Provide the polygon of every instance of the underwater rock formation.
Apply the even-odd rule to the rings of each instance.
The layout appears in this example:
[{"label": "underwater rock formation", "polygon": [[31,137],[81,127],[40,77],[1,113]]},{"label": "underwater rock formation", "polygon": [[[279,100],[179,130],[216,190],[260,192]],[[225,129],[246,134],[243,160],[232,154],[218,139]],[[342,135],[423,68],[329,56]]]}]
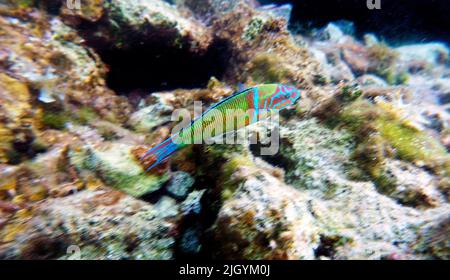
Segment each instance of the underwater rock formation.
[{"label": "underwater rock formation", "polygon": [[211,40],[210,30],[206,29],[201,23],[191,19],[183,17],[175,7],[161,0],[144,0],[132,1],[115,0],[111,1],[94,1],[79,11],[75,10],[62,9],[62,18],[70,24],[77,26],[86,21],[92,23],[92,27],[84,31],[90,40],[113,47],[120,48],[128,48],[136,44],[151,40],[155,43],[162,43],[173,47],[182,48],[187,47],[193,52],[198,52],[206,50]]},{"label": "underwater rock formation", "polygon": [[14,245],[1,252],[2,258],[41,259],[54,258],[65,259],[170,259],[173,255],[172,248],[174,243],[175,223],[168,220],[153,206],[125,195],[121,192],[105,189],[86,190],[68,197],[59,199],[51,199],[40,205],[24,225],[25,229],[15,238],[18,242]]},{"label": "underwater rock formation", "polygon": [[87,169],[96,172],[108,185],[113,186],[133,196],[138,197],[158,189],[168,180],[168,174],[161,176],[147,174],[142,167],[132,155],[133,146],[124,144],[114,143],[115,144],[105,145],[102,147],[96,147],[88,148],[80,153],[74,153],[71,155],[74,165],[81,169]]},{"label": "underwater rock formation", "polygon": [[318,246],[319,238],[312,214],[308,210],[308,197],[283,184],[269,174],[245,166],[238,169],[231,179],[239,183],[236,190],[230,198],[225,201],[220,210],[213,227],[217,244],[216,250],[218,257],[229,259],[310,259],[314,258],[314,248]]},{"label": "underwater rock formation", "polygon": [[[379,193],[371,183],[350,181],[338,175],[327,184],[328,188],[321,193],[315,189],[307,190],[303,188],[297,190],[255,166],[242,166],[237,168],[229,178],[229,184],[235,184],[235,191],[223,203],[213,227],[218,247],[214,248],[219,258],[236,259],[360,259],[373,259],[388,258],[392,255],[397,255],[403,258],[424,258],[420,255],[412,255],[416,240],[423,235],[417,229],[421,225],[435,219],[439,219],[440,213],[448,211],[448,206],[435,210],[423,211],[401,206],[391,199]],[[445,244],[441,244],[440,250],[445,250]],[[432,255],[437,258],[443,252]]]},{"label": "underwater rock formation", "polygon": [[[47,1],[8,1],[0,4],[0,259],[161,259],[188,258],[249,259],[449,259],[450,116],[449,111],[450,90],[449,49],[442,43],[422,43],[393,47],[372,33],[356,39],[351,22],[331,22],[321,29],[299,34],[288,28],[287,18],[252,0],[137,0],[87,1],[78,11]],[[232,94],[243,84],[249,87],[261,83],[283,83],[298,87],[302,93],[301,101],[293,108],[281,112],[279,126],[279,151],[274,155],[263,155],[260,151],[269,136],[260,134],[258,144],[250,143],[241,130],[236,133],[239,144],[191,145],[171,156],[168,161],[147,172],[150,162],[141,159],[147,150],[168,137],[176,123],[171,117],[174,109],[188,109],[191,118],[201,114],[193,102],[202,101],[202,111]],[[269,130],[273,124],[262,122],[248,128],[251,135]]]}]

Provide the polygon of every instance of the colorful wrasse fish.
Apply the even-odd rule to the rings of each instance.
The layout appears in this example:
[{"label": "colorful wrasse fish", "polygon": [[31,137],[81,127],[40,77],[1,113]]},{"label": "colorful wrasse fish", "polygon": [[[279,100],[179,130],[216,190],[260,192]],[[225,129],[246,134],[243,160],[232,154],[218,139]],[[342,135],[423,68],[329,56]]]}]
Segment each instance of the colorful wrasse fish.
[{"label": "colorful wrasse fish", "polygon": [[[190,125],[182,129],[177,133],[171,136],[164,141],[147,151],[141,160],[153,157],[152,165],[146,169],[148,171],[166,159],[177,150],[187,145],[186,143],[197,143],[202,140],[204,133],[201,132],[211,124],[210,120],[219,118],[225,122],[227,114],[232,111],[239,113],[235,117],[242,117],[246,120],[242,122],[234,123],[234,118],[232,127],[224,125],[225,133],[231,132],[230,130],[236,130],[240,128],[254,123],[267,117],[271,111],[278,111],[294,104],[301,96],[300,91],[293,87],[276,84],[265,84],[252,87],[238,92],[228,97],[213,105],[198,118],[190,123]],[[215,136],[213,132],[207,135]]]}]

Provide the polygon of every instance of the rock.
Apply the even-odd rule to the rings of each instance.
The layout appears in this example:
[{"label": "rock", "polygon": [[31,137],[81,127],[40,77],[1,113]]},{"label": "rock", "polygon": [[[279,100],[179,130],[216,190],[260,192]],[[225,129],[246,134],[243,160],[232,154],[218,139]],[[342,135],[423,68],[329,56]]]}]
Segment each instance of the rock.
[{"label": "rock", "polygon": [[314,47],[310,49],[315,58],[320,64],[323,70],[324,76],[328,78],[331,82],[338,83],[342,81],[354,81],[355,77],[350,67],[341,59],[341,55],[339,51],[327,44],[322,42],[323,43],[314,43]]},{"label": "rock", "polygon": [[77,173],[74,167],[70,164],[68,154],[69,149],[67,145],[63,145],[59,146],[55,145],[52,149],[36,157],[29,168],[35,175],[30,177],[39,177],[39,180],[35,179],[31,180],[30,184],[31,186],[41,184],[45,185],[49,195],[53,197],[60,197],[69,195],[77,192],[83,189],[85,186],[83,181]]},{"label": "rock", "polygon": [[[280,134],[282,138],[280,146],[280,155],[284,160],[286,167],[286,181],[296,187],[316,190],[321,187],[326,188],[322,191],[328,189],[328,181],[336,175],[344,172],[344,165],[352,164],[349,157],[353,147],[354,143],[351,135],[344,131],[338,131],[330,130],[323,126],[314,119],[302,121],[296,121],[281,129]],[[331,166],[329,162],[337,162]]]},{"label": "rock", "polygon": [[201,205],[201,200],[205,190],[201,190],[199,191],[192,191],[182,203],[180,207],[181,207],[181,212],[185,215],[196,215],[200,214],[202,208]]},{"label": "rock", "polygon": [[277,6],[278,5],[271,4],[267,4],[269,5],[263,5],[258,7],[257,9],[261,11],[265,11],[275,17],[281,18],[285,20],[287,25],[288,22],[289,23],[291,17],[292,9],[293,8],[291,4],[285,4]]},{"label": "rock", "polygon": [[[0,106],[0,116],[2,120],[0,124],[0,163],[17,163],[21,161],[21,157],[20,152],[27,152],[35,136],[35,130],[39,121],[39,117],[36,111],[31,107],[31,94],[26,84],[4,73],[0,73],[0,102],[3,106]],[[23,151],[17,151],[17,148],[21,149]]]},{"label": "rock", "polygon": [[220,258],[235,259],[245,258],[258,259],[271,259],[275,258],[290,259],[382,259],[394,254],[402,258],[423,258],[423,256],[411,255],[411,247],[421,235],[420,229],[423,222],[436,219],[441,211],[448,211],[446,206],[437,211],[419,211],[398,204],[377,191],[372,183],[352,182],[342,178],[337,173],[328,184],[328,199],[322,200],[319,192],[312,190],[296,190],[261,171],[244,168],[237,169],[232,178],[233,182],[237,185],[234,193],[223,203],[213,228],[218,248],[214,249]]},{"label": "rock", "polygon": [[358,76],[358,81],[361,85],[366,86],[373,86],[382,87],[386,87],[389,85],[381,78],[376,76],[376,75],[367,74],[359,77]]},{"label": "rock", "polygon": [[450,222],[448,214],[443,214],[437,219],[429,222],[423,226],[420,231],[419,239],[413,243],[413,248],[415,252],[425,255],[429,259],[435,259],[448,260],[450,257],[450,251],[448,241],[448,237],[450,233]]},{"label": "rock", "polygon": [[442,104],[449,104],[450,102],[450,92],[447,92],[439,94],[438,99],[439,97],[439,102]]},{"label": "rock", "polygon": [[353,22],[346,20],[338,20],[330,23],[338,27],[343,33],[347,35],[354,36],[355,34],[355,26]]},{"label": "rock", "polygon": [[70,156],[72,163],[79,169],[86,169],[96,173],[108,184],[133,196],[138,197],[159,189],[170,177],[166,174],[160,175],[148,174],[133,156],[131,153],[133,146],[119,143],[111,143],[109,144],[103,144],[99,146],[92,146],[81,152],[72,152]]},{"label": "rock", "polygon": [[359,144],[352,157],[358,160],[361,167],[365,168],[367,173],[372,175],[377,184],[384,184],[389,185],[389,182],[385,181],[381,168],[385,159],[394,157],[414,164],[421,167],[428,166],[438,176],[446,176],[448,167],[448,154],[445,148],[434,138],[426,132],[415,126],[406,112],[402,110],[398,104],[404,100],[399,101],[394,95],[392,102],[387,102],[380,98],[373,103],[369,101],[361,99],[357,99],[341,109],[339,118],[343,121],[344,125],[354,133]]},{"label": "rock", "polygon": [[181,199],[182,199],[186,198],[190,191],[194,183],[194,180],[188,173],[180,171],[176,171],[171,174],[171,178],[167,186],[167,191],[176,198]]},{"label": "rock", "polygon": [[234,195],[222,205],[217,218],[213,226],[214,235],[217,243],[214,250],[218,258],[233,259],[314,259],[314,249],[318,246],[319,238],[317,227],[314,223],[314,218],[308,210],[308,197],[283,184],[273,177],[263,172],[257,172],[240,177],[244,181],[238,185]]},{"label": "rock", "polygon": [[364,35],[364,43],[366,47],[371,47],[380,44],[379,40],[378,39],[375,34],[369,33]]},{"label": "rock", "polygon": [[343,58],[353,71],[355,74],[360,75],[365,73],[369,70],[370,64],[370,63],[367,52],[366,51],[362,46],[358,45],[355,44],[354,46],[347,48],[343,48],[342,52]]},{"label": "rock", "polygon": [[400,55],[399,57],[402,62],[406,63],[410,63],[416,61],[424,61],[429,64],[432,65],[444,64],[447,60],[449,56],[449,51],[447,47],[442,43],[425,43],[427,44],[422,44],[408,45],[402,46],[395,49]]},{"label": "rock", "polygon": [[199,239],[199,236],[201,232],[199,228],[197,227],[188,227],[183,233],[180,242],[180,249],[183,254],[188,255],[194,255],[199,253],[202,247],[202,245]]},{"label": "rock", "polygon": [[450,133],[448,132],[444,133],[443,133],[440,140],[441,140],[441,143],[448,149],[446,150],[450,150]]},{"label": "rock", "polygon": [[[156,42],[164,44],[167,47],[185,48],[194,53],[206,51],[211,41],[211,33],[199,22],[182,16],[176,8],[168,3],[160,0],[142,0],[134,1],[114,0],[112,1],[103,2],[101,9],[105,15],[101,21],[97,21],[91,28],[81,30],[85,36],[90,41],[96,42],[97,46],[103,45],[107,45],[122,49],[126,49],[142,42]],[[73,21],[73,17],[83,20],[84,14],[76,13],[69,18],[69,23],[75,26],[79,26],[80,20]]]},{"label": "rock", "polygon": [[406,205],[418,207],[438,207],[445,199],[438,189],[437,183],[434,177],[425,171],[410,164],[404,162],[393,160],[388,160],[385,165],[385,174],[388,176],[392,183],[389,190],[387,190],[389,196],[397,200],[401,203]]},{"label": "rock", "polygon": [[[94,191],[86,190],[72,196],[47,200],[37,208],[32,218],[25,225],[26,229],[16,237],[16,242],[0,249],[0,255],[7,258],[34,259],[44,258],[57,259],[173,259],[174,240],[173,231],[175,224],[167,220],[153,206],[124,195],[119,192],[106,189]],[[73,252],[69,249],[78,248]]]},{"label": "rock", "polygon": [[50,197],[61,197],[73,194],[85,188],[85,184],[72,166],[68,163],[67,150],[67,146],[63,145],[62,146],[53,148],[39,155],[31,162],[27,162],[16,165],[0,165],[0,200],[8,206],[8,210],[12,206],[18,211],[27,211],[31,207]]},{"label": "rock", "polygon": [[255,1],[251,0],[235,0],[231,1],[227,0],[176,0],[177,6],[188,9],[199,19],[210,24],[216,19],[230,12],[234,9],[240,4],[249,4],[254,6]]},{"label": "rock", "polygon": [[318,49],[314,48],[310,48],[309,52],[310,51],[312,55],[318,62],[322,71],[322,76],[321,77],[324,83],[328,82],[332,79],[331,77],[331,73],[333,73],[333,80],[335,80],[337,75],[334,73],[339,73],[336,71],[332,71],[335,69],[332,69],[333,66],[329,64],[327,58],[326,54],[322,51]]},{"label": "rock", "polygon": [[[226,168],[227,184],[217,186],[222,192],[223,203],[213,228],[216,243],[213,251],[217,253],[217,258],[238,259],[246,258],[255,259],[269,259],[273,258],[294,259],[376,259],[391,258],[412,259],[425,257],[411,254],[411,246],[420,236],[419,229],[424,221],[435,220],[441,211],[447,212],[447,206],[442,204],[443,198],[435,188],[434,177],[419,169],[413,172],[407,168],[405,172],[417,174],[408,179],[403,175],[399,175],[405,188],[429,198],[422,200],[417,197],[410,199],[416,203],[427,200],[436,202],[436,211],[424,211],[401,205],[383,193],[371,182],[358,182],[348,179],[351,170],[356,167],[350,157],[354,146],[352,137],[343,131],[330,130],[311,120],[303,122],[289,123],[281,132],[281,153],[283,157],[277,156],[275,161],[282,163],[286,171],[286,181],[293,186],[286,185],[253,164],[233,165],[235,169]],[[267,157],[268,162],[273,162],[273,158]],[[403,193],[406,198],[406,189]]]},{"label": "rock", "polygon": [[314,57],[320,64],[324,69],[327,64],[328,64],[328,61],[327,56],[325,52],[317,48],[315,48],[311,47],[309,50]]},{"label": "rock", "polygon": [[330,77],[333,82],[338,83],[342,81],[353,81],[355,78],[350,68],[347,64],[343,62],[340,62],[335,65],[331,67],[330,66],[329,72],[330,70]]},{"label": "rock", "polygon": [[[0,4],[0,232],[0,259],[159,259],[211,257],[229,259],[448,259],[449,189],[449,85],[448,50],[444,44],[436,43],[411,45],[395,48],[380,42],[373,34],[366,34],[363,43],[355,38],[353,24],[343,21],[331,23],[315,35],[305,32],[294,34],[286,25],[291,6],[259,5],[255,0],[182,0],[92,1],[82,4],[80,11],[49,1],[10,1]],[[239,82],[249,87],[259,83],[282,83],[297,86],[304,94],[295,109],[285,110],[279,115],[280,147],[278,154],[264,155],[259,152],[269,135],[260,136],[258,145],[250,145],[246,139],[239,145],[192,145],[172,156],[170,160],[146,173],[153,159],[139,160],[150,147],[166,138],[175,124],[169,119],[173,110],[181,108],[194,112],[193,101],[202,101],[205,108],[231,95]],[[207,66],[187,78],[174,69],[171,79],[150,75],[142,84],[133,82],[133,58],[155,73],[161,60],[171,62],[178,59],[183,63]],[[262,122],[249,128],[251,134],[273,128],[274,124]],[[169,91],[149,92],[155,87],[168,87]],[[242,140],[243,131],[237,131],[237,139]]]},{"label": "rock", "polygon": [[94,0],[80,5],[80,9],[71,9],[66,5],[62,5],[60,13],[62,18],[68,21],[72,21],[81,20],[93,23],[99,21],[105,13],[104,5],[102,0]]},{"label": "rock", "polygon": [[176,200],[172,198],[167,196],[163,196],[154,206],[155,210],[159,213],[161,217],[166,218],[177,218],[180,213],[179,209],[179,205],[178,205]]},{"label": "rock", "polygon": [[330,41],[334,43],[338,43],[343,41],[344,39],[344,33],[337,25],[333,23],[329,23],[326,27],[319,32],[318,38],[322,40],[325,40]]},{"label": "rock", "polygon": [[127,122],[137,131],[147,133],[151,131],[155,128],[159,126],[163,125],[171,121],[171,115],[174,109],[171,105],[164,101],[164,97],[159,94],[152,94],[152,98],[155,100],[152,104],[137,111],[132,114]]},{"label": "rock", "polygon": [[448,78],[444,78],[442,79],[438,79],[436,84],[435,87],[437,89],[438,93],[438,100],[439,104],[444,105],[445,105],[450,103],[450,79]]},{"label": "rock", "polygon": [[[0,49],[7,54],[2,62],[4,74],[13,77],[23,84],[24,89],[45,93],[46,100],[53,100],[53,111],[46,107],[44,111],[44,122],[47,113],[55,117],[55,108],[59,110],[70,107],[72,111],[88,107],[103,117],[113,121],[123,121],[127,117],[130,108],[125,98],[117,96],[105,86],[106,67],[92,50],[81,45],[82,39],[77,35],[76,31],[63,23],[57,18],[53,17],[49,18],[42,11],[33,10],[28,19],[24,21],[19,15],[7,17],[0,16],[0,21],[4,34],[4,39],[0,43]],[[19,101],[24,102],[23,95],[20,95]],[[12,23],[13,18],[17,23]],[[60,116],[65,113],[61,111]],[[18,108],[21,103],[17,103]]]},{"label": "rock", "polygon": [[227,43],[228,59],[230,67],[225,68],[225,82],[232,83],[240,82],[250,85],[261,83],[283,83],[292,84],[298,87],[308,89],[313,87],[318,75],[323,76],[318,63],[308,51],[306,47],[297,45],[287,29],[285,19],[274,17],[267,12],[256,10],[249,4],[236,6],[232,13],[228,13],[215,20],[213,24],[213,31],[217,39]]},{"label": "rock", "polygon": [[447,126],[446,120],[450,119],[449,118],[449,114],[448,116],[444,111],[439,111],[435,112],[431,111],[424,111],[422,114],[425,120],[425,125],[427,129],[433,130],[439,133],[441,133]]}]

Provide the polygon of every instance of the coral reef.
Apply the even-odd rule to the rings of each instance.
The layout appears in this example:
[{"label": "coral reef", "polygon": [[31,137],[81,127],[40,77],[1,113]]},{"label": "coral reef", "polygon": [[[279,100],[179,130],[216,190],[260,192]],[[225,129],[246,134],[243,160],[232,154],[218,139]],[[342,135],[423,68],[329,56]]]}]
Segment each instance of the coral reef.
[{"label": "coral reef", "polygon": [[[245,259],[450,259],[449,233],[450,147],[450,85],[449,50],[445,44],[438,42],[394,46],[371,33],[358,40],[352,22],[330,22],[323,29],[299,33],[289,29],[286,16],[263,7],[255,0],[137,0],[85,1],[79,10],[47,0],[43,1],[3,1],[0,5],[0,259],[167,259],[190,258]],[[260,83],[281,83],[295,86],[303,92],[299,103],[280,114],[278,152],[270,156],[260,152],[269,136],[260,134],[257,143],[251,143],[242,130],[235,133],[238,144],[189,145],[147,173],[151,160],[142,158],[146,151],[169,136],[177,122],[172,115],[175,109],[188,109],[191,119],[202,114],[194,103],[201,100],[203,110],[229,96],[243,85],[250,87]],[[273,128],[273,124],[264,121],[247,129],[252,136]]]},{"label": "coral reef", "polygon": [[84,151],[79,152],[73,152],[71,159],[73,163],[77,168],[90,170],[96,173],[109,185],[117,188],[133,196],[140,196],[158,189],[168,180],[168,174],[161,176],[146,173],[142,167],[133,156],[131,152],[133,146],[124,144],[115,143],[101,147],[96,147],[88,148]]},{"label": "coral reef", "polygon": [[[2,251],[2,258],[44,259],[46,258],[75,259],[170,259],[173,255],[172,249],[174,241],[176,223],[171,222],[161,215],[157,208],[146,203],[136,200],[117,191],[99,190],[87,190],[65,198],[48,200],[33,211],[35,216],[29,219],[23,224],[24,230],[16,236],[17,244]],[[71,245],[77,246],[80,253],[78,256],[69,250]]]},{"label": "coral reef", "polygon": [[[213,227],[217,246],[214,251],[220,258],[235,259],[247,258],[254,259],[380,259],[395,255],[405,258],[423,258],[430,255],[441,259],[447,251],[442,237],[433,243],[420,244],[431,247],[418,249],[417,240],[423,240],[419,225],[441,219],[438,211],[420,211],[407,207],[403,207],[378,192],[371,183],[353,182],[338,176],[326,185],[330,188],[334,183],[333,194],[318,195],[316,191],[300,191],[287,186],[263,170],[253,167],[242,166],[237,168],[231,178],[237,185],[236,190],[222,205]],[[437,252],[431,254],[413,253],[428,250]],[[446,206],[440,211],[449,211]]]},{"label": "coral reef", "polygon": [[192,52],[204,51],[208,46],[211,40],[211,35],[209,30],[204,27],[201,23],[182,16],[175,7],[163,1],[157,0],[147,0],[129,1],[116,0],[112,1],[94,1],[79,11],[68,10],[65,6],[61,11],[61,16],[68,24],[77,26],[86,21],[94,24],[89,30],[84,31],[90,34],[85,34],[90,40],[94,40],[98,43],[105,44],[120,48],[126,48],[143,40],[150,39],[156,43],[158,41],[173,47],[181,48],[188,47]]}]

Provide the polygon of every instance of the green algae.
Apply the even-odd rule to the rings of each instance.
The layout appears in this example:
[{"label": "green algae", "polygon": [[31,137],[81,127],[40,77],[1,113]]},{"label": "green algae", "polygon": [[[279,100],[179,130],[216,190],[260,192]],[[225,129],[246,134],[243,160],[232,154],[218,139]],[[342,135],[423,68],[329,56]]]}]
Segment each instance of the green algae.
[{"label": "green algae", "polygon": [[253,58],[251,62],[252,66],[249,71],[252,78],[255,82],[262,83],[277,83],[281,82],[289,77],[289,72],[282,63],[279,62],[279,58],[275,55],[271,54],[259,54]]},{"label": "green algae", "polygon": [[47,127],[54,129],[61,130],[65,129],[66,123],[71,122],[78,123],[76,124],[86,125],[100,118],[99,117],[98,114],[91,108],[85,106],[73,112],[71,112],[49,108],[43,110],[42,120],[42,124]]},{"label": "green algae", "polygon": [[98,115],[92,108],[84,106],[77,111],[76,114],[75,118],[77,122],[84,125],[96,120],[100,118],[99,117]]},{"label": "green algae", "polygon": [[16,1],[9,1],[12,2],[16,2],[15,5],[20,8],[29,8],[33,7],[37,4],[35,0],[20,0]]},{"label": "green algae", "polygon": [[68,113],[61,111],[56,111],[44,110],[44,112],[42,118],[42,124],[47,127],[59,130],[63,130],[64,129],[66,124],[70,119],[70,117]]},{"label": "green algae", "polygon": [[124,144],[115,144],[99,148],[93,148],[79,152],[70,152],[71,163],[75,165],[79,169],[83,169],[92,171],[96,173],[103,179],[105,183],[113,187],[131,195],[131,196],[138,197],[158,189],[169,180],[169,175],[166,173],[160,176],[146,173],[145,171],[133,158],[130,151],[131,147]]},{"label": "green algae", "polygon": [[245,28],[243,33],[242,38],[247,41],[251,41],[258,37],[262,30],[264,26],[264,22],[262,18],[256,17],[254,17]]},{"label": "green algae", "polygon": [[400,72],[396,77],[396,84],[401,85],[406,84],[410,79],[410,75],[406,72]]},{"label": "green algae", "polygon": [[375,125],[384,139],[393,146],[396,151],[398,157],[401,159],[412,162],[418,160],[422,160],[429,164],[431,164],[437,156],[445,156],[446,152],[444,147],[432,138],[417,130],[412,127],[407,126],[399,121],[386,118],[380,118],[376,121]]},{"label": "green algae", "polygon": [[392,68],[398,57],[398,53],[390,48],[384,43],[379,43],[381,44],[376,44],[368,48],[368,53],[369,59],[375,63],[374,67],[374,72],[381,76],[386,77],[386,71]]},{"label": "green algae", "polygon": [[384,69],[377,72],[377,74],[384,78],[389,85],[399,85],[406,84],[408,81],[410,77],[408,73],[404,72],[397,72],[393,67],[389,67],[389,68]]},{"label": "green algae", "polygon": [[11,149],[6,151],[6,158],[8,163],[11,164],[19,164],[22,160],[22,154],[19,152],[13,149]]},{"label": "green algae", "polygon": [[347,85],[342,88],[342,89],[340,97],[343,102],[350,102],[355,100],[361,96],[362,94],[362,90],[354,86]]},{"label": "green algae", "polygon": [[223,201],[230,199],[233,195],[236,189],[240,182],[237,182],[231,178],[233,173],[237,170],[242,167],[255,167],[254,163],[249,157],[243,156],[235,156],[229,160],[224,164],[222,168],[223,172],[222,173],[223,185],[221,193],[222,202]]},{"label": "green algae", "polygon": [[388,84],[393,85],[398,85],[405,84],[409,79],[409,74],[406,72],[397,70],[395,64],[398,58],[399,54],[394,50],[390,48],[384,43],[379,43],[381,44],[376,44],[368,48],[368,54],[369,58],[374,64],[372,67],[375,74],[385,79]]},{"label": "green algae", "polygon": [[373,104],[366,100],[360,99],[344,107],[337,119],[336,123],[340,123],[344,127],[353,133],[358,142],[358,145],[354,152],[352,157],[359,162],[361,166],[383,191],[388,191],[392,185],[391,181],[384,171],[384,159],[393,157],[417,164],[427,166],[433,170],[436,174],[444,175],[449,173],[449,156],[445,148],[436,140],[430,136],[414,127],[398,115],[394,108],[385,104]]},{"label": "green algae", "polygon": [[[187,158],[191,161],[193,161],[196,154],[200,153],[203,154],[201,164],[196,166],[195,172],[196,182],[204,180],[216,182],[219,187],[218,193],[224,200],[231,197],[239,183],[231,176],[241,166],[254,166],[249,151],[245,145],[237,145],[215,144],[210,145],[199,146],[200,150],[193,151],[189,149],[185,149]],[[177,156],[175,154],[175,162]]]}]

